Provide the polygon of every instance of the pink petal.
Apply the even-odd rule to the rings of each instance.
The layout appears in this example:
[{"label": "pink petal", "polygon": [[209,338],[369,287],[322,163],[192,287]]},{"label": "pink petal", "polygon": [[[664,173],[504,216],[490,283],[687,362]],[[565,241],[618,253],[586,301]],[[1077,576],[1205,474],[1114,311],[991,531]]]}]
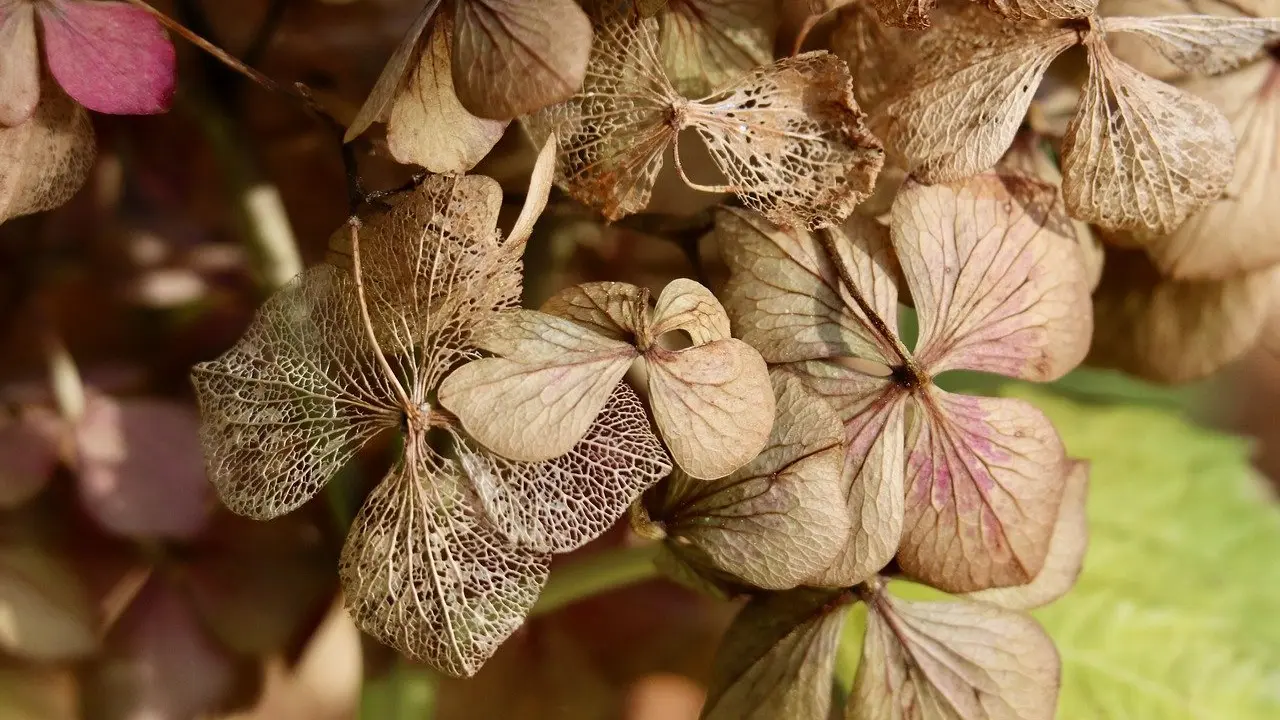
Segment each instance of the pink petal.
[{"label": "pink petal", "polygon": [[32,6],[20,3],[8,10],[0,9],[0,127],[12,127],[22,124],[33,115],[40,95],[39,60],[36,43],[36,34]]},{"label": "pink petal", "polygon": [[88,2],[84,0],[54,0],[38,6],[43,25],[46,57],[53,75],[66,92],[88,109],[107,114],[154,114],[166,111],[170,106],[176,83],[176,53],[162,26],[144,10],[121,2]]},{"label": "pink petal", "polygon": [[80,493],[86,510],[106,529],[117,534],[135,537],[191,538],[200,532],[206,523],[212,502],[209,485],[205,478],[195,413],[187,406],[166,401],[146,399],[120,401],[94,393],[90,398],[76,434],[79,463]]}]

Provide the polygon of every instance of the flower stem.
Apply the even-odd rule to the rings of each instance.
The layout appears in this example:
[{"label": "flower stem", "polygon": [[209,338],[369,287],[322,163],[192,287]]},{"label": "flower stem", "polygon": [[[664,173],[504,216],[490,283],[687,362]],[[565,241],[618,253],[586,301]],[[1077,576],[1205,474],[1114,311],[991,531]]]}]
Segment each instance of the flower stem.
[{"label": "flower stem", "polygon": [[597,553],[557,569],[552,575],[529,617],[534,617],[550,613],[580,600],[656,577],[660,574],[653,560],[661,547],[660,543],[647,543],[639,546],[615,548]]}]

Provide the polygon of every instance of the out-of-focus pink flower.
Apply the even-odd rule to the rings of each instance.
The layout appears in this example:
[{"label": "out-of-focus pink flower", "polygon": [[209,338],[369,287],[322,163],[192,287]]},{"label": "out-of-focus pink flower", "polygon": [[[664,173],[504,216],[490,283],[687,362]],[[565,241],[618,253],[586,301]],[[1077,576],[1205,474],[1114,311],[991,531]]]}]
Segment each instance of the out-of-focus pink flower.
[{"label": "out-of-focus pink flower", "polygon": [[0,0],[0,126],[16,127],[33,117],[41,95],[41,48],[50,73],[67,94],[89,110],[109,114],[155,114],[169,109],[176,82],[176,51],[159,22],[143,9],[121,2],[86,0]]}]

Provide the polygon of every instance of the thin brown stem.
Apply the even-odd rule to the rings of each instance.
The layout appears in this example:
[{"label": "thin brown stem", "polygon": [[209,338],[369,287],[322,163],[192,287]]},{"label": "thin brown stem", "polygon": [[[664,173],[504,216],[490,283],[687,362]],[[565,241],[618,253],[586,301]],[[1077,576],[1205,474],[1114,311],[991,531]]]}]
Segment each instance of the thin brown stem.
[{"label": "thin brown stem", "polygon": [[[896,333],[876,311],[865,298],[839,252],[834,233],[828,227],[818,231],[817,235],[826,253],[836,269],[842,284],[869,322],[873,330],[880,338],[882,343],[893,350],[901,362],[902,377],[898,379],[901,385],[918,386],[927,382],[928,378]],[[895,367],[895,378],[900,374]]]}]

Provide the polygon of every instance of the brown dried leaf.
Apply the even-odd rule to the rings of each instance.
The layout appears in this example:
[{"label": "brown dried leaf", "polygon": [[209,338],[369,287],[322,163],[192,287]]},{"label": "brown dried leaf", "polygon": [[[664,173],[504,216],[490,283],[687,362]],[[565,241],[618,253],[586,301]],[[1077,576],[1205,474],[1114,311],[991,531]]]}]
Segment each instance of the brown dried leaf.
[{"label": "brown dried leaf", "polygon": [[26,121],[14,127],[0,126],[0,223],[15,217],[55,208],[69,200],[86,181],[96,155],[93,127],[84,108],[72,100],[50,78],[43,80],[39,102],[33,115]]},{"label": "brown dried leaf", "polygon": [[1111,33],[1134,33],[1151,44],[1173,64],[1184,71],[1212,75],[1229,71],[1265,52],[1267,45],[1280,39],[1280,19],[1264,18],[1227,17],[1188,14],[1168,17],[1106,17],[1101,22],[1102,30]]},{"label": "brown dried leaf", "polygon": [[696,480],[677,470],[667,484],[655,515],[666,530],[668,546],[691,564],[709,570],[713,575],[767,590],[784,590],[808,583],[827,568],[850,534],[850,518],[844,510],[841,476],[844,460],[841,422],[823,400],[792,376],[774,373],[773,379],[777,400],[777,412],[771,434],[761,454],[728,477],[709,481]]},{"label": "brown dried leaf", "polygon": [[1074,30],[1005,22],[976,8],[946,16],[918,41],[918,63],[898,91],[872,112],[870,127],[883,141],[891,159],[925,182],[942,182],[961,179],[992,168],[1008,149],[1050,62],[1077,41]]},{"label": "brown dried leaf", "polygon": [[21,3],[5,8],[0,16],[0,128],[18,126],[30,119],[35,112],[41,93],[41,60],[37,46],[37,36],[34,4]]},{"label": "brown dried leaf", "polygon": [[582,85],[592,44],[591,22],[574,0],[461,0],[455,3],[455,40],[452,71],[458,97],[465,108],[479,117],[504,120],[531,113],[572,96]]},{"label": "brown dried leaf", "polygon": [[401,90],[411,71],[411,65],[424,48],[423,34],[442,0],[428,0],[406,32],[400,43],[383,69],[365,101],[350,124],[344,136],[344,142],[351,142],[362,134],[374,123],[385,119],[397,95]]},{"label": "brown dried leaf", "polygon": [[992,11],[1013,19],[1063,19],[1084,18],[1090,16],[1097,8],[1100,0],[980,0]]},{"label": "brown dried leaf", "polygon": [[[739,337],[759,350],[768,362],[779,363],[844,356],[860,357],[892,366],[897,360],[893,347],[887,344],[844,286],[821,241],[803,229],[781,229],[754,213],[725,207],[716,212],[716,236],[731,274],[722,295]],[[889,269],[894,263],[887,229],[873,221],[856,216],[850,221],[853,232],[847,235],[839,229],[830,229],[845,266],[879,318],[896,318],[898,293]]]},{"label": "brown dried leaf", "polygon": [[1255,345],[1275,299],[1280,296],[1280,271],[1273,267],[1221,280],[1174,280],[1163,277],[1143,252],[1110,247],[1102,280],[1094,299],[1094,309],[1097,325],[1088,361],[1093,364],[1120,369],[1147,379],[1165,383],[1181,383],[1205,377],[1238,358]]},{"label": "brown dried leaf", "polygon": [[638,354],[630,344],[604,337],[576,323],[538,311],[518,310],[493,318],[476,342],[479,347],[498,356],[473,361],[450,374],[439,387],[440,404],[459,418],[466,432],[494,453],[523,462],[545,461],[571,451],[603,408],[613,390]]},{"label": "brown dried leaf", "polygon": [[1116,58],[1097,35],[1086,41],[1090,71],[1085,93],[1063,139],[1063,193],[1071,215],[1108,229],[1166,234],[1180,226],[1191,214],[1219,197],[1233,175],[1234,141],[1228,121],[1212,104],[1144,75]]},{"label": "brown dried leaf", "polygon": [[831,702],[831,676],[845,614],[839,592],[800,589],[789,592],[760,595],[744,606],[726,633],[717,652],[702,716],[703,720],[771,720],[775,718],[827,718]]},{"label": "brown dried leaf", "polygon": [[1022,400],[963,396],[932,387],[916,397],[911,433],[907,440],[905,528],[897,559],[905,574],[947,592],[966,592],[1028,583],[1040,572],[1046,558],[1069,467],[1062,443],[1048,419],[1037,409]]},{"label": "brown dried leaf", "polygon": [[670,0],[666,11],[660,15],[659,44],[664,67],[675,88],[687,97],[701,97],[757,66],[769,64],[773,59],[773,47],[780,20],[777,3],[772,0]]},{"label": "brown dried leaf", "polygon": [[1063,211],[1060,195],[1051,186],[1023,177],[990,173],[956,184],[925,186],[910,181],[899,193],[892,208],[892,237],[919,317],[920,333],[915,355],[931,374],[957,369],[977,370],[1037,381],[1055,380],[1079,364],[1087,352],[1092,331],[1088,282],[1074,228]]},{"label": "brown dried leaf", "polygon": [[873,7],[881,21],[891,26],[916,29],[926,28],[930,26],[930,13],[936,6],[937,0],[869,0],[869,4]]},{"label": "brown dried leaf", "polygon": [[964,718],[990,718],[994,720],[1053,720],[1060,679],[1060,661],[1051,639],[1032,618],[985,604],[964,601],[920,602],[895,599],[879,585],[864,595],[869,607],[865,643],[845,715],[850,720],[946,720]]},{"label": "brown dried leaf", "polygon": [[560,553],[575,549],[609,529],[642,493],[672,470],[663,446],[651,430],[649,419],[639,398],[625,383],[618,383],[604,407],[578,443],[567,454],[541,463],[518,463],[470,447],[460,438],[459,457],[464,474],[469,478],[490,521],[511,541],[529,550]]},{"label": "brown dried leaf", "polygon": [[387,122],[387,143],[392,156],[401,163],[420,165],[432,173],[465,172],[475,166],[501,138],[508,121],[478,118],[466,110],[457,99],[450,70],[453,39],[452,17],[445,15],[437,19],[415,65],[409,70],[405,83],[395,95]]},{"label": "brown dried leaf", "polygon": [[779,225],[818,228],[841,224],[852,212],[854,206],[870,195],[885,158],[880,142],[864,125],[864,116],[852,96],[852,83],[847,66],[830,52],[818,51],[791,57],[756,69],[706,99],[689,104],[685,115],[677,118],[683,127],[695,127],[730,184],[724,188],[736,193],[743,203]]},{"label": "brown dried leaf", "polygon": [[0,549],[0,647],[8,654],[39,662],[62,661],[85,657],[95,652],[98,646],[99,619],[86,589],[72,569],[47,552],[33,547],[8,546]]},{"label": "brown dried leaf", "polygon": [[1222,198],[1191,217],[1169,236],[1138,238],[1163,274],[1177,280],[1226,280],[1241,273],[1256,271],[1280,262],[1280,243],[1275,242],[1274,228],[1280,225],[1280,203],[1274,202],[1280,189],[1280,137],[1275,130],[1280,126],[1280,65],[1271,60],[1252,64],[1222,78],[1195,78],[1179,84],[1182,88],[1214,103],[1226,114],[1236,138],[1236,171]]},{"label": "brown dried leaf", "polygon": [[1066,486],[1044,564],[1041,570],[1031,582],[1021,586],[988,589],[966,594],[968,598],[994,604],[1008,609],[1026,611],[1049,604],[1066,594],[1076,582],[1082,568],[1088,541],[1088,526],[1086,513],[1089,467],[1088,461],[1073,460],[1067,478]]},{"label": "brown dried leaf", "polygon": [[549,572],[549,554],[516,548],[490,524],[456,464],[438,459],[420,435],[406,438],[406,457],[366,499],[349,533],[339,565],[346,605],[360,628],[414,660],[427,662],[453,676],[472,676],[506,638],[517,629],[536,600]]}]

